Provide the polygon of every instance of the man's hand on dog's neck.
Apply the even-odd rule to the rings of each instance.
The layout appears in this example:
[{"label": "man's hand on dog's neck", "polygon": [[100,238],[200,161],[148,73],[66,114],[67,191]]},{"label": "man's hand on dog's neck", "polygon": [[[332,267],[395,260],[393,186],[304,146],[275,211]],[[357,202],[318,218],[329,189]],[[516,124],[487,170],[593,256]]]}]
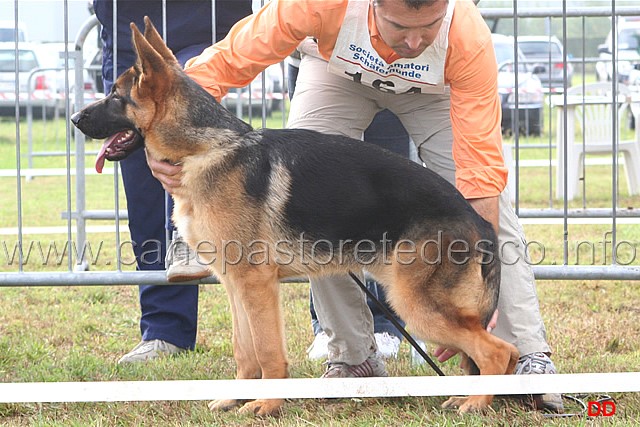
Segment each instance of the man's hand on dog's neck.
[{"label": "man's hand on dog's neck", "polygon": [[488,221],[492,224],[496,234],[499,232],[499,196],[495,196],[491,197],[472,199],[468,199],[468,201],[471,205],[484,219]]},{"label": "man's hand on dog's neck", "polygon": [[165,161],[156,160],[145,150],[148,165],[152,172],[152,175],[161,183],[163,187],[169,194],[174,195],[181,188],[182,169],[182,165],[175,165]]}]

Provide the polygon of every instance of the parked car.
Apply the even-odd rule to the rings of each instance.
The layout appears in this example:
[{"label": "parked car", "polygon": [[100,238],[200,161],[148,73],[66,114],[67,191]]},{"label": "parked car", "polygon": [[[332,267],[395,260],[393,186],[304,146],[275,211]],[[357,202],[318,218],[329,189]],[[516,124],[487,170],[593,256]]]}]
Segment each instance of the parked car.
[{"label": "parked car", "polygon": [[[2,20],[4,21],[0,21],[0,42],[16,42],[16,26],[14,21],[6,21]],[[21,23],[18,23],[17,28],[17,41],[24,42],[28,40],[27,35],[27,31],[25,25]]]},{"label": "parked car", "polygon": [[[45,43],[43,45],[47,58],[47,66],[58,69],[56,73],[56,90],[58,97],[58,108],[63,112],[66,105],[65,70],[65,63],[67,63],[68,68],[67,72],[69,88],[70,104],[73,108],[75,96],[75,70],[74,43],[69,43],[67,50],[65,50],[64,43]],[[83,106],[96,100],[96,84],[94,79],[86,68],[83,68],[83,83],[82,87],[83,99]],[[69,56],[68,60],[65,59],[67,52]]]},{"label": "parked car", "polygon": [[[640,93],[640,62],[636,62],[633,66],[629,74],[629,78],[627,84],[629,88],[636,92]],[[637,124],[634,115],[630,113],[629,124],[629,129],[635,130]]]},{"label": "parked car", "polygon": [[89,74],[94,81],[95,82],[96,90],[99,94],[104,94],[104,84],[102,76],[102,47],[92,47],[86,48],[86,46],[84,51],[85,61],[85,67],[88,71]]},{"label": "parked car", "polygon": [[[531,67],[533,74],[539,78],[544,88],[551,90],[564,89],[564,55],[563,45],[557,37],[553,36],[518,36],[518,46],[528,60],[537,62],[529,65]],[[567,87],[572,87],[573,66],[569,63],[566,64],[567,80]]]},{"label": "parked car", "polygon": [[630,86],[634,86],[638,88],[638,91],[640,91],[640,62],[633,64],[633,66],[629,74],[628,85]]},{"label": "parked car", "polygon": [[[259,74],[250,85],[240,89],[233,88],[229,90],[228,94],[222,99],[222,105],[235,114],[238,108],[238,100],[240,100],[240,108],[242,108],[242,115],[248,112],[250,100],[252,113],[259,116],[262,112],[263,88],[262,79],[262,74]],[[265,111],[268,117],[276,107],[278,108],[283,98],[282,91],[282,72],[279,64],[275,64],[267,68],[264,73],[265,79]]]},{"label": "parked car", "polygon": [[286,96],[287,89],[287,85],[286,72],[288,68],[285,66],[284,62],[270,66],[265,70],[269,76],[273,83],[273,98],[272,109],[277,110],[282,108],[281,106],[283,101]]},{"label": "parked car", "polygon": [[[18,57],[19,102],[21,115],[26,115],[27,103],[33,106],[34,117],[51,117],[55,112],[57,99],[56,76],[56,71],[44,71],[38,72],[33,70],[47,67],[47,55],[42,45],[24,42],[17,45]],[[16,42],[1,42],[0,47],[0,115],[14,115],[16,102],[15,96],[16,90]],[[30,75],[31,79],[30,98],[28,84]]]},{"label": "parked car", "polygon": [[[617,69],[618,81],[628,85],[629,75],[635,63],[640,62],[640,20],[630,20],[628,18],[619,22],[617,27],[618,33],[616,42],[617,44]],[[600,61],[596,63],[596,70],[597,76],[600,81],[611,81],[613,76],[612,53],[614,49],[612,32],[610,31],[604,43],[598,47]]]},{"label": "parked car", "polygon": [[[518,67],[516,71],[514,52],[514,37],[497,34],[492,34],[493,43],[496,54],[498,73],[498,89],[500,96],[502,112],[502,133],[515,132],[516,118],[519,117],[519,130],[526,135],[540,135],[543,127],[543,104],[544,96],[541,81],[530,71],[530,67],[526,64],[527,59],[520,49],[518,49]],[[518,79],[518,90],[515,86],[516,72]],[[516,109],[516,91],[518,95],[518,103]]]}]

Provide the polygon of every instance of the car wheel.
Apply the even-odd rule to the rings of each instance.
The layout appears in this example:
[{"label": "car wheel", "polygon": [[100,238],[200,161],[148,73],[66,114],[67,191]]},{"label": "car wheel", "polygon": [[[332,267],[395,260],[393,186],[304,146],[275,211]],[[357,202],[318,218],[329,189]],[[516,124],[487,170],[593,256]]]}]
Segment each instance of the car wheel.
[{"label": "car wheel", "polygon": [[[32,118],[35,120],[51,120],[55,118],[56,114],[56,107],[45,107],[40,106],[32,108]],[[22,117],[27,118],[28,113],[26,108],[23,110],[21,109],[20,113]]]},{"label": "car wheel", "polygon": [[543,108],[533,110],[529,110],[529,127],[527,135],[536,136],[541,136],[542,132],[543,124]]}]

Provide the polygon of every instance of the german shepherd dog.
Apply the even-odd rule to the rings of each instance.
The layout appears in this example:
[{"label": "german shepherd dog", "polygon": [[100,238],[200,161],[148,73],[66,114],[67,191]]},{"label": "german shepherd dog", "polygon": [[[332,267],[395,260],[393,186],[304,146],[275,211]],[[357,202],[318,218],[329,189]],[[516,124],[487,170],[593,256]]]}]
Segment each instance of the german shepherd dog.
[{"label": "german shepherd dog", "polygon": [[[233,318],[233,347],[238,379],[287,378],[288,368],[279,298],[280,278],[312,276],[367,270],[385,286],[391,306],[419,338],[462,352],[464,372],[486,375],[512,374],[519,355],[515,347],[488,333],[486,328],[496,309],[499,292],[500,270],[495,232],[450,183],[426,168],[371,145],[353,139],[301,129],[256,130],[230,113],[185,73],[147,17],[144,35],[131,23],[133,43],[138,56],[136,64],[118,78],[108,96],[80,110],[71,119],[74,125],[90,138],[107,138],[96,165],[101,168],[105,158],[118,161],[143,144],[151,157],[183,165],[182,189],[173,194],[175,203],[173,220],[188,244],[226,287]],[[241,411],[263,415],[279,413],[283,399],[261,399],[247,402],[226,399],[210,403],[211,409],[228,409],[243,404]],[[462,412],[486,409],[493,396],[451,397],[442,406],[457,407]],[[201,253],[205,241],[207,250]]]}]

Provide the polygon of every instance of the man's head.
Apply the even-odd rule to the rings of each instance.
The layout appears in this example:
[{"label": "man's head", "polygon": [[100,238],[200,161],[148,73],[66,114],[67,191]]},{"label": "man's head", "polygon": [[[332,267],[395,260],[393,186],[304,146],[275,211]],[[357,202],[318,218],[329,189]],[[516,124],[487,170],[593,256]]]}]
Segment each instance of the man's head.
[{"label": "man's head", "polygon": [[447,10],[448,0],[373,0],[374,15],[377,27],[383,40],[399,55],[404,58],[414,58],[420,55],[435,39],[441,26]]}]

